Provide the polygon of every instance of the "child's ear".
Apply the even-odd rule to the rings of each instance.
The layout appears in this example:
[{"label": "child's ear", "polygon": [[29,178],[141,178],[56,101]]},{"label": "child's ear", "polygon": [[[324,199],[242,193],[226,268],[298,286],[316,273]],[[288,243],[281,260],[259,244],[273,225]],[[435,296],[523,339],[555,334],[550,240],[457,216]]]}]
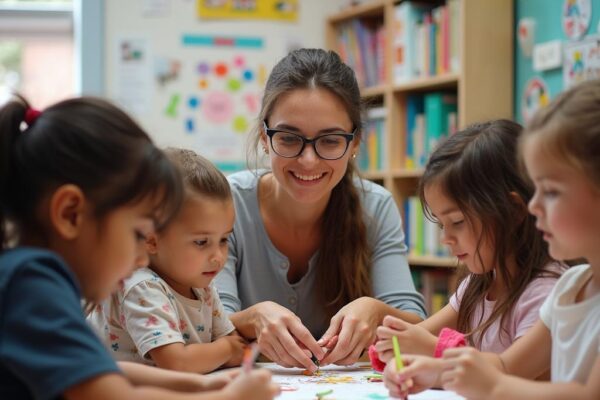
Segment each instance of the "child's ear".
[{"label": "child's ear", "polygon": [[78,186],[71,184],[66,184],[59,187],[55,190],[50,199],[49,208],[50,218],[50,222],[54,230],[65,240],[71,240],[77,238],[81,230],[84,219],[84,213],[86,210],[86,198],[82,191]]},{"label": "child's ear", "polygon": [[152,233],[146,236],[146,248],[149,254],[152,255],[156,255],[158,251],[157,248],[157,237],[156,233]]},{"label": "child's ear", "polygon": [[515,191],[511,191],[509,194],[510,198],[514,205],[517,212],[515,216],[519,219],[519,223],[523,222],[523,221],[528,215],[528,209],[527,204],[521,196]]}]

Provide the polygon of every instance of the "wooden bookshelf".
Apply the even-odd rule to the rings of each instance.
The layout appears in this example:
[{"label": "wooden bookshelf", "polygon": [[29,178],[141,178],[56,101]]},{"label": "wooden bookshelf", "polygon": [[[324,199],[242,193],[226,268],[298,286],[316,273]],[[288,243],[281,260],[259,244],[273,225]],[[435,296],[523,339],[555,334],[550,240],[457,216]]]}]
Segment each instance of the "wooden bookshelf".
[{"label": "wooden bookshelf", "polygon": [[[363,177],[383,184],[393,195],[402,214],[404,200],[415,193],[423,169],[409,169],[405,168],[406,116],[407,96],[436,91],[449,91],[455,93],[457,98],[457,126],[460,130],[471,123],[492,119],[513,117],[513,73],[514,11],[513,0],[459,0],[458,19],[458,39],[459,67],[457,71],[414,79],[404,83],[395,83],[394,70],[394,52],[393,41],[395,30],[395,9],[400,0],[374,0],[346,9],[326,19],[326,43],[329,48],[338,51],[338,28],[354,19],[361,19],[382,24],[386,36],[384,52],[384,81],[361,91],[367,103],[375,100],[386,109],[385,146],[387,164],[381,171],[367,171],[362,173]],[[408,263],[415,269],[447,269],[452,272],[457,264],[456,259],[431,256],[411,257]],[[435,5],[443,4],[443,1],[424,1]]]}]

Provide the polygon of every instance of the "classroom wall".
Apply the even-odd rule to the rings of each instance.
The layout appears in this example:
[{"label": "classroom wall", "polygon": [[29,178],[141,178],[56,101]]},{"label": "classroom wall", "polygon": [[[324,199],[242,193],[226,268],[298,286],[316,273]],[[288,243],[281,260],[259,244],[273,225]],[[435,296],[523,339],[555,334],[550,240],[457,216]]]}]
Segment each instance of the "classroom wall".
[{"label": "classroom wall", "polygon": [[[529,17],[534,18],[536,23],[535,30],[535,43],[542,43],[557,39],[563,41],[563,46],[569,40],[562,27],[562,9],[566,0],[515,0],[515,24],[522,18]],[[523,122],[522,110],[523,102],[523,93],[528,82],[531,78],[538,77],[545,81],[549,90],[550,100],[563,90],[563,67],[547,71],[539,72],[533,71],[533,59],[525,57],[519,46],[517,34],[515,34],[515,106],[514,115],[519,122]],[[591,19],[587,34],[597,34],[600,17],[600,0],[590,0],[592,12]]]},{"label": "classroom wall", "polygon": [[[196,0],[176,0],[157,2],[138,0],[105,0],[104,73],[106,94],[127,108],[161,146],[178,146],[192,148],[216,162],[225,171],[239,169],[245,167],[245,133],[254,121],[265,78],[271,67],[293,47],[325,47],[325,18],[339,8],[347,0],[299,0],[299,13],[297,22],[289,22],[266,20],[214,21],[199,19],[196,14]],[[262,39],[262,47],[234,48],[202,46],[185,46],[182,39],[185,34],[209,36],[213,35],[239,38]],[[239,73],[237,65],[243,63],[251,79],[247,81],[238,77],[237,87],[210,73],[202,75],[197,71],[205,66],[215,67],[220,62],[225,63],[231,76]],[[139,47],[145,55],[143,65],[124,65],[119,48],[126,40],[133,47]],[[233,109],[227,116],[227,105],[219,109],[219,99],[211,99],[215,107],[208,116],[213,122],[220,119],[228,121],[221,123],[209,123],[202,109],[207,103],[207,94],[213,89],[220,92],[226,102],[233,99]],[[176,63],[180,64],[178,77],[171,79],[164,73]],[[148,9],[152,3],[161,3],[169,5],[164,9]]]}]

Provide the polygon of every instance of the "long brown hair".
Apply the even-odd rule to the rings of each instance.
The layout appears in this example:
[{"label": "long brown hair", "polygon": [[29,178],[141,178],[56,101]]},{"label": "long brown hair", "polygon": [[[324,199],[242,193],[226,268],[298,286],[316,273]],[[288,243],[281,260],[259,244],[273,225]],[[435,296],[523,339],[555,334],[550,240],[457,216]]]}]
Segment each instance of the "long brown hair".
[{"label": "long brown hair", "polygon": [[597,188],[600,188],[600,80],[592,80],[578,85],[559,95],[547,106],[538,111],[528,125],[521,144],[534,134],[544,139],[539,142],[545,150],[579,170],[593,181]]},{"label": "long brown hair", "polygon": [[[425,188],[432,183],[439,184],[443,192],[454,201],[470,223],[478,219],[483,227],[478,241],[476,254],[483,263],[479,249],[482,243],[487,240],[494,245],[493,260],[496,269],[484,274],[472,274],[462,271],[469,279],[459,306],[457,330],[469,334],[473,343],[473,335],[478,334],[479,340],[475,344],[479,346],[485,333],[494,322],[500,318],[500,326],[505,334],[507,320],[517,301],[531,281],[540,275],[552,274],[544,268],[551,260],[541,233],[535,228],[535,217],[527,213],[526,205],[533,195],[533,185],[525,176],[519,166],[517,154],[518,139],[523,129],[518,123],[507,120],[495,120],[489,122],[472,125],[448,138],[431,155],[419,186],[419,194],[428,219],[435,220],[424,197]],[[472,318],[478,307],[482,307],[494,278],[494,273],[499,274],[507,286],[506,295],[500,296],[488,320],[473,323]],[[513,275],[507,266],[507,259],[512,255],[515,259],[517,267]],[[514,193],[523,201],[515,201],[510,194]]]},{"label": "long brown hair", "polygon": [[[327,313],[331,318],[345,304],[362,296],[370,296],[372,291],[369,267],[371,259],[371,254],[366,236],[366,227],[359,193],[353,182],[357,171],[352,158],[348,164],[345,175],[333,190],[322,220],[322,241],[316,262],[316,294],[325,306]],[[300,49],[290,53],[276,64],[267,81],[257,125],[254,127],[248,154],[249,160],[257,158],[257,150],[262,134],[262,122],[268,119],[280,97],[295,90],[319,88],[327,90],[336,95],[343,103],[356,131],[355,140],[360,140],[362,132],[362,106],[359,88],[353,70],[345,64],[335,52],[318,49]]]}]

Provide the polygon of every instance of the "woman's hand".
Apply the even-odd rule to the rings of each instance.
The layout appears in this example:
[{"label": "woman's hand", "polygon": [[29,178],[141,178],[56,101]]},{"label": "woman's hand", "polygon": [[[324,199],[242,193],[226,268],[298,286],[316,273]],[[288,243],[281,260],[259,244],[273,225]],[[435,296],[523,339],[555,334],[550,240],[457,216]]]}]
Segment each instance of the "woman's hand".
[{"label": "woman's hand", "polygon": [[311,360],[311,354],[321,360],[324,356],[324,351],[317,343],[311,334],[296,315],[286,308],[273,302],[267,301],[253,306],[253,322],[256,338],[260,351],[274,362],[285,367],[302,367],[312,372],[318,368]]},{"label": "woman's hand", "polygon": [[[361,297],[351,302],[342,308],[333,316],[329,327],[323,336],[317,343],[324,347],[331,348],[331,350],[321,361],[321,365],[331,364],[344,365],[354,364],[359,358],[364,350],[374,341],[376,329],[380,319],[379,313],[375,311],[380,303],[379,301],[370,297]],[[337,335],[337,342],[335,338]]]},{"label": "woman's hand", "polygon": [[377,336],[378,340],[375,345],[380,360],[387,362],[394,357],[391,336],[396,336],[403,354],[420,354],[429,356],[433,356],[437,341],[437,337],[418,325],[408,323],[398,318],[390,316],[386,316],[383,321],[383,325],[377,328]]}]

